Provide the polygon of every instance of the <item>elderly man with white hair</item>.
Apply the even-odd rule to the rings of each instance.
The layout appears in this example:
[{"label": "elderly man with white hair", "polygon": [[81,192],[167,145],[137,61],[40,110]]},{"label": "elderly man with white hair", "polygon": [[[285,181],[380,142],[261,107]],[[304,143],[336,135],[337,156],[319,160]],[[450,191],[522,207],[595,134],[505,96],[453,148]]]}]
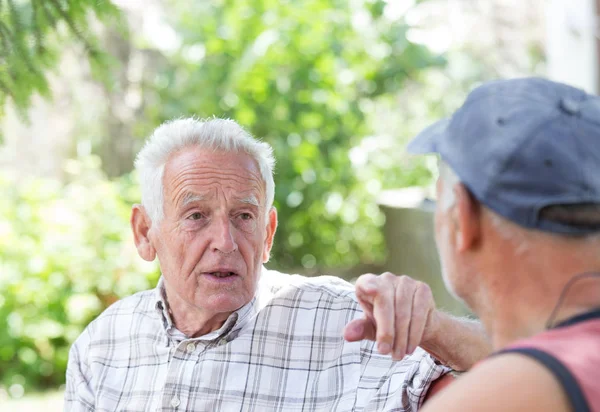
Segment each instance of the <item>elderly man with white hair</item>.
[{"label": "elderly man with white hair", "polygon": [[492,82],[477,87],[451,119],[441,121],[422,132],[408,147],[415,152],[440,154],[442,164],[438,188],[439,199],[436,211],[436,237],[446,285],[479,316],[487,329],[496,352],[430,400],[424,408],[427,412],[502,411],[570,411],[583,412],[600,410],[600,98],[569,86],[538,78],[527,78]]},{"label": "elderly man with white hair", "polygon": [[432,387],[448,378],[449,369],[465,370],[489,352],[489,343],[478,323],[455,319],[436,310],[429,286],[405,276],[367,274],[359,278],[355,286],[334,277],[307,278],[268,270],[262,265],[268,261],[277,225],[277,213],[274,207],[273,159],[270,146],[253,138],[233,121],[182,119],[167,123],[157,128],[137,157],[136,166],[141,178],[142,204],[133,206],[131,222],[138,254],[148,262],[158,258],[162,275],[155,290],[143,291],[113,304],[88,326],[70,349],[65,400],[65,411],[148,411],[152,410],[229,411],[412,411],[419,408]]}]

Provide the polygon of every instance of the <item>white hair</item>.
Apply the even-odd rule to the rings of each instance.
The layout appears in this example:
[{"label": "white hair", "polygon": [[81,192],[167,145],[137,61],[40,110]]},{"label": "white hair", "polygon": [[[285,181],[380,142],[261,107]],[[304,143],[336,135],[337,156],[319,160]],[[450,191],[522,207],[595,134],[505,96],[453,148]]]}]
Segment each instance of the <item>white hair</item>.
[{"label": "white hair", "polygon": [[233,120],[216,118],[201,120],[193,118],[183,118],[166,122],[159,126],[152,134],[136,157],[135,166],[139,173],[142,197],[142,203],[153,223],[158,223],[163,218],[164,208],[164,198],[163,177],[165,164],[172,154],[183,148],[192,146],[215,150],[231,152],[244,152],[250,155],[256,162],[260,171],[266,190],[265,202],[267,219],[274,200],[274,186],[273,171],[275,162],[272,149],[268,143],[259,141],[252,136]]},{"label": "white hair", "polygon": [[439,176],[443,183],[442,188],[438,201],[443,210],[446,211],[453,207],[456,202],[456,198],[454,188],[456,185],[461,183],[460,179],[452,169],[447,163],[440,159],[438,163]]}]

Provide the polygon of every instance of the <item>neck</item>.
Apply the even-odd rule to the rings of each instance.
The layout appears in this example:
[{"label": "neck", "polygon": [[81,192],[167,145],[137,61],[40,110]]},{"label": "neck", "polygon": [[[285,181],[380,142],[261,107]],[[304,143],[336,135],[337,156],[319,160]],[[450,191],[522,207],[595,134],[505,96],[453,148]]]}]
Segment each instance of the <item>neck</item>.
[{"label": "neck", "polygon": [[165,290],[167,303],[171,318],[176,328],[190,338],[199,337],[219,329],[225,322],[231,314],[231,312],[221,313],[210,313],[206,311],[189,304],[182,299],[175,293],[169,290],[168,285],[165,284]]},{"label": "neck", "polygon": [[548,307],[544,314],[531,308],[519,305],[518,314],[512,313],[507,313],[502,316],[497,316],[492,319],[482,319],[490,335],[493,347],[496,350],[501,349],[516,341],[530,337],[543,332],[547,329],[575,316],[597,308],[599,304],[593,305],[573,305],[565,306],[559,309],[554,317],[551,316],[552,309]]},{"label": "neck", "polygon": [[491,263],[483,273],[491,273],[473,308],[481,317],[496,350],[504,347],[517,340],[529,337],[542,332],[562,321],[600,306],[600,275],[577,276],[583,274],[600,272],[600,265],[596,258],[591,260],[589,256],[583,256],[575,251],[571,253],[559,253],[541,248],[506,259],[508,254],[496,253],[499,260]]}]

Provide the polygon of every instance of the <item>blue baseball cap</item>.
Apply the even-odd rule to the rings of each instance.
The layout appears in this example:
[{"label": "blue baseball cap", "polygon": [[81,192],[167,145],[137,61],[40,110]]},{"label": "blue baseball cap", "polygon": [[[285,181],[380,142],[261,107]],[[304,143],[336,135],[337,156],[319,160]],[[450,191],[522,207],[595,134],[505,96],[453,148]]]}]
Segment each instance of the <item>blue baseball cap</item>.
[{"label": "blue baseball cap", "polygon": [[600,205],[600,98],[573,87],[539,78],[524,78],[485,83],[472,91],[462,106],[448,119],[441,120],[422,131],[408,146],[408,151],[415,153],[437,153],[454,171],[477,200],[500,215],[523,227],[562,234],[581,235],[600,232],[600,224],[575,224],[547,219],[539,213],[548,206],[583,205]]}]

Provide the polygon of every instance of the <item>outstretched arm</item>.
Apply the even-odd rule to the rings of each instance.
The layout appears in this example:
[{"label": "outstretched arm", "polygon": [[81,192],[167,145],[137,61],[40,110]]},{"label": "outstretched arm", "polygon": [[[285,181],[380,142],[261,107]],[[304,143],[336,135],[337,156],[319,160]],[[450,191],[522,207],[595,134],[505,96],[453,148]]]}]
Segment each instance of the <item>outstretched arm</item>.
[{"label": "outstretched arm", "polygon": [[368,274],[359,277],[356,283],[356,295],[365,313],[365,318],[351,321],[346,327],[344,335],[349,342],[365,339],[376,341],[379,352],[383,354],[390,354],[395,359],[399,360],[411,353],[419,346],[431,353],[438,361],[458,371],[468,370],[473,364],[487,356],[491,350],[491,345],[481,325],[473,320],[455,318],[436,310],[431,289],[424,283],[405,276],[398,276],[388,272],[379,276]]},{"label": "outstretched arm", "polygon": [[480,322],[467,318],[458,318],[439,311],[435,310],[432,315],[429,323],[426,328],[420,346],[432,355],[442,363],[457,371],[465,371],[469,369],[477,362],[483,359],[491,353],[492,348],[484,329]]}]

